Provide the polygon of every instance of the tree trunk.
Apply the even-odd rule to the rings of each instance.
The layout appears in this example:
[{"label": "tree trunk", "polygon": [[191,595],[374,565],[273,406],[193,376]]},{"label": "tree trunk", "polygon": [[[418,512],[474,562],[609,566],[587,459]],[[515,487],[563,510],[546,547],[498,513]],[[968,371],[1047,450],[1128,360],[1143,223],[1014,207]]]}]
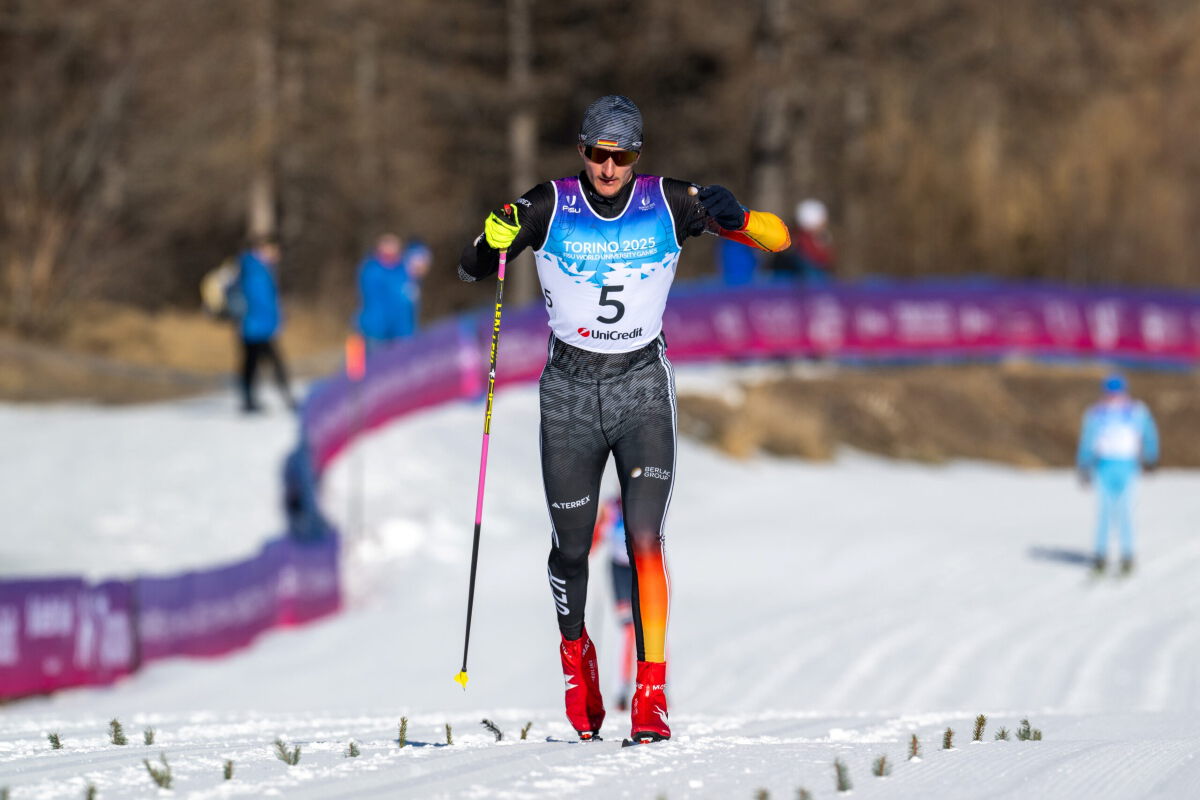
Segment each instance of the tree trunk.
[{"label": "tree trunk", "polygon": [[844,131],[844,145],[841,189],[844,236],[839,247],[838,274],[846,278],[856,277],[871,269],[878,269],[884,265],[866,264],[867,244],[871,239],[866,188],[869,184],[869,168],[866,136],[869,121],[871,99],[865,72],[858,69],[849,69],[844,76],[845,88],[843,97]]},{"label": "tree trunk", "polygon": [[[509,59],[508,72],[510,96],[509,139],[513,197],[518,197],[534,185],[537,136],[537,124],[533,104],[532,53],[533,49],[532,16],[532,0],[508,0],[508,29]],[[529,303],[538,295],[538,283],[531,254],[525,253],[515,263],[510,295],[515,304]]]},{"label": "tree trunk", "polygon": [[255,17],[252,29],[252,49],[254,60],[254,94],[251,175],[248,197],[247,229],[251,237],[267,237],[275,235],[277,226],[276,215],[275,158],[277,134],[277,70],[278,34],[276,0],[257,0],[254,10]]},{"label": "tree trunk", "polygon": [[362,196],[362,229],[360,235],[360,247],[365,251],[382,231],[382,189],[380,177],[382,160],[380,156],[377,117],[379,98],[379,74],[378,31],[375,21],[365,14],[360,19],[356,32],[355,93],[357,116],[357,134],[359,151],[358,178]]},{"label": "tree trunk", "polygon": [[787,172],[788,142],[794,105],[791,95],[790,64],[788,41],[792,15],[791,10],[792,0],[760,0],[758,30],[754,54],[756,74],[760,76],[760,101],[755,111],[751,159],[751,187],[754,207],[783,215],[787,203]]}]

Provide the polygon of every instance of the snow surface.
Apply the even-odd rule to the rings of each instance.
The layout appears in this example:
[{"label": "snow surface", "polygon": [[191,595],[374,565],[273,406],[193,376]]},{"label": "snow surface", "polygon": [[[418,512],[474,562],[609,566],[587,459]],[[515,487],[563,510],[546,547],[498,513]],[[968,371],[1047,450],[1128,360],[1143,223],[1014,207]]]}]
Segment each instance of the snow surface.
[{"label": "snow surface", "polygon": [[[1140,498],[1141,562],[1133,578],[1088,579],[1082,562],[1091,544],[1092,500],[1066,471],[1026,471],[969,463],[934,468],[845,453],[833,465],[760,458],[740,463],[684,439],[667,536],[674,597],[669,642],[672,742],[622,750],[628,717],[611,708],[602,743],[575,743],[563,716],[554,612],[545,581],[548,527],[538,467],[536,394],[520,387],[497,397],[467,692],[450,680],[460,665],[481,414],[479,404],[454,404],[396,423],[340,458],[326,484],[326,505],[336,516],[353,518],[352,476],[364,474],[365,521],[346,562],[351,607],[333,620],[270,635],[227,659],[160,663],[112,688],[75,690],[0,707],[0,783],[16,798],[78,798],[92,781],[102,797],[185,797],[752,798],[760,787],[776,798],[835,796],[834,759],[848,765],[856,797],[1186,798],[1199,796],[1200,628],[1196,627],[1200,502],[1195,473],[1167,470],[1144,483]],[[163,570],[243,556],[278,529],[278,462],[290,443],[286,416],[237,419],[224,401],[208,400],[125,409],[0,407],[0,424],[9,457],[3,463],[5,517],[25,520],[22,535],[0,541],[3,575],[65,565],[61,570],[120,575],[131,568]],[[616,635],[602,553],[595,560],[588,615],[607,687],[615,674]],[[175,771],[172,795],[154,788],[140,760],[165,752]],[[1023,717],[1045,733],[1043,742],[994,741],[1001,724],[1014,734]],[[728,371],[682,370],[681,383],[720,389]],[[273,755],[276,736],[303,748],[300,764],[288,767]],[[107,722],[121,718],[132,743],[119,748],[107,742]],[[100,522],[119,513],[133,520],[114,541]],[[981,712],[990,718],[983,743],[970,743],[971,722]],[[881,754],[893,764],[890,777],[873,778],[870,765]],[[478,724],[486,716],[505,730],[500,743]],[[920,762],[905,758],[914,732],[924,748]],[[398,748],[397,725],[406,716],[411,747]],[[53,495],[30,493],[66,472]],[[955,750],[940,749],[945,727],[955,730]],[[224,760],[235,761],[235,779],[222,781]],[[65,749],[52,751],[45,737],[59,732]],[[157,730],[155,746],[141,744],[147,726]],[[344,756],[352,738],[363,755]]]}]

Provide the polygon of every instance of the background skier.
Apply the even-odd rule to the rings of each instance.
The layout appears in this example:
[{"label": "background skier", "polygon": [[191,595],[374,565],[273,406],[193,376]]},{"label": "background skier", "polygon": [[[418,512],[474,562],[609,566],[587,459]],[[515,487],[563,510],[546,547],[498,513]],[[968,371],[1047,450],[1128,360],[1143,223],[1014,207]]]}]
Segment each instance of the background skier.
[{"label": "background skier", "polygon": [[617,707],[622,710],[628,709],[632,686],[632,674],[636,652],[636,638],[632,609],[633,571],[630,559],[621,498],[619,494],[607,499],[600,507],[592,546],[604,541],[610,568],[614,606],[621,643],[621,654],[617,687]]},{"label": "background skier", "polygon": [[1108,536],[1113,525],[1118,528],[1122,574],[1128,574],[1134,566],[1134,539],[1132,517],[1132,495],[1137,475],[1141,469],[1153,470],[1159,459],[1158,433],[1153,418],[1147,407],[1129,395],[1126,381],[1122,376],[1113,374],[1104,380],[1104,397],[1088,409],[1084,417],[1077,455],[1077,466],[1085,486],[1095,480],[1099,497],[1099,513],[1092,570],[1100,574],[1106,567]]}]

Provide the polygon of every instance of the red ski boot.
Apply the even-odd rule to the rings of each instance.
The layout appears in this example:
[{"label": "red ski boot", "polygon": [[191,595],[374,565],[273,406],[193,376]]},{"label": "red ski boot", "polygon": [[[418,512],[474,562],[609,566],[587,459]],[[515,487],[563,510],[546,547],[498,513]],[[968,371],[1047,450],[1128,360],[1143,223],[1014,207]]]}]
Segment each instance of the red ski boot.
[{"label": "red ski boot", "polygon": [[560,653],[565,684],[565,704],[567,717],[582,741],[599,739],[599,732],[605,716],[602,695],[600,691],[595,647],[584,628],[580,638],[572,641],[562,639]]},{"label": "red ski boot", "polygon": [[667,722],[668,714],[665,694],[666,684],[666,663],[638,661],[635,691],[633,695],[631,715],[632,719],[631,742],[636,744],[666,740],[670,738],[671,733]]}]

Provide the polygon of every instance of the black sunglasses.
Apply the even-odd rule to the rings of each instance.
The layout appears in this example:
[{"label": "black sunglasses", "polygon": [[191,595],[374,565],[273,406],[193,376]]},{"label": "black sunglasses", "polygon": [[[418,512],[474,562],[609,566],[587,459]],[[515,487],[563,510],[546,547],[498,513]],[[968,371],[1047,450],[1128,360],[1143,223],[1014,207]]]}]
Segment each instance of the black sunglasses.
[{"label": "black sunglasses", "polygon": [[615,165],[621,167],[628,166],[636,162],[641,154],[637,151],[627,150],[614,150],[591,146],[585,146],[583,150],[585,157],[596,164],[603,164],[611,157]]}]

